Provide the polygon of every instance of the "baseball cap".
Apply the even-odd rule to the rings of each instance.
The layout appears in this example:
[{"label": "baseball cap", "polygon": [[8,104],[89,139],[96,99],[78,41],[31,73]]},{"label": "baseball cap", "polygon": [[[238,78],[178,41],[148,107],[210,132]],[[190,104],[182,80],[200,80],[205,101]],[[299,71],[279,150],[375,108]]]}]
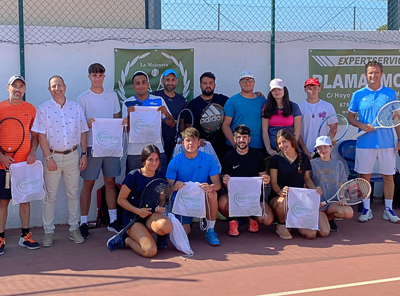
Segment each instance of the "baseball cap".
[{"label": "baseball cap", "polygon": [[168,69],[164,71],[163,76],[164,77],[168,76],[170,74],[174,74],[175,77],[177,77],[177,75],[176,71],[175,71],[172,69]]},{"label": "baseball cap", "polygon": [[330,146],[332,145],[331,139],[327,136],[321,136],[316,139],[316,145],[313,147],[317,148],[316,147],[325,145]]},{"label": "baseball cap", "polygon": [[20,80],[26,85],[25,79],[22,76],[18,75],[13,75],[8,81],[8,85],[9,85],[13,84],[16,80]]},{"label": "baseball cap", "polygon": [[147,74],[145,72],[141,71],[137,71],[133,74],[132,78],[132,82],[134,78],[139,75],[143,75],[146,76],[148,82],[149,82],[149,78]]},{"label": "baseball cap", "polygon": [[315,85],[320,86],[320,83],[318,79],[314,78],[310,78],[305,82],[304,87],[305,87],[309,85]]},{"label": "baseball cap", "polygon": [[270,83],[270,91],[276,88],[281,89],[282,89],[286,86],[285,85],[282,79],[276,78],[277,79],[273,79]]},{"label": "baseball cap", "polygon": [[244,78],[253,78],[254,80],[254,76],[252,72],[250,71],[244,70],[246,71],[242,71],[240,74],[240,76],[239,81]]}]

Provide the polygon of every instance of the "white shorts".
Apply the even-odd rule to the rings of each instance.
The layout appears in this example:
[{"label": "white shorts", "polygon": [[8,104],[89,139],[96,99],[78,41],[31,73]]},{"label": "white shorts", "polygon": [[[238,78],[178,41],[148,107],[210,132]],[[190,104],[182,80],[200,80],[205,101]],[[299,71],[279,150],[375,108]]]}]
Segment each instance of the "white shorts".
[{"label": "white shorts", "polygon": [[372,174],[376,159],[378,162],[378,170],[380,174],[387,175],[394,175],[396,167],[396,161],[395,150],[394,148],[380,149],[362,149],[356,148],[355,171],[360,174]]}]

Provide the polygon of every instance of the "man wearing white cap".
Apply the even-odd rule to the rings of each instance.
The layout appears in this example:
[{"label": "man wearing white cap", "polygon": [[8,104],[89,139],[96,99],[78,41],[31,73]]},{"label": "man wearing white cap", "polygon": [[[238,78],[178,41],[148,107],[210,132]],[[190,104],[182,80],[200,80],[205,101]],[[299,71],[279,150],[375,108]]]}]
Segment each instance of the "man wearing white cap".
[{"label": "man wearing white cap", "polygon": [[[335,195],[340,186],[347,181],[347,174],[341,161],[331,158],[332,146],[331,139],[327,136],[321,136],[316,139],[315,147],[320,155],[320,158],[312,159],[311,162],[312,169],[310,172],[310,176],[315,186],[320,186],[323,193],[321,196],[321,203],[328,200]],[[333,218],[342,218],[349,219],[353,217],[353,211],[351,207],[340,202],[336,203],[328,203],[320,208],[319,229],[320,235],[325,236],[329,234],[329,231],[338,231],[338,228]]]},{"label": "man wearing white cap", "polygon": [[[299,103],[299,105],[302,115],[302,121],[301,136],[299,139],[299,145],[305,154],[307,154],[311,159],[311,154],[314,150],[315,141],[318,136],[318,131],[323,121],[331,115],[336,113],[334,106],[330,103],[320,99],[319,94],[321,90],[320,83],[317,78],[310,78],[305,81],[304,90],[307,96],[307,99]],[[328,118],[328,124],[333,126],[337,121],[337,117],[331,117],[331,122]]]},{"label": "man wearing white cap", "polygon": [[260,97],[253,91],[254,89],[255,81],[253,73],[249,71],[241,71],[239,78],[239,84],[241,88],[241,92],[231,97],[226,103],[224,107],[225,115],[222,127],[224,134],[227,139],[227,144],[234,147],[236,145],[234,140],[233,133],[235,127],[240,124],[244,124],[250,128],[252,132],[252,137],[248,147],[264,150],[261,127],[261,114],[262,108],[265,103],[265,98]]},{"label": "man wearing white cap", "polygon": [[[178,83],[178,77],[176,71],[172,69],[168,69],[164,71],[161,80],[161,84],[163,85],[163,89],[153,92],[152,91],[152,95],[158,96],[163,98],[171,114],[174,118],[178,118],[179,114],[186,106],[186,99],[181,95],[176,93],[175,89]],[[162,136],[164,143],[164,150],[169,160],[171,156],[173,151],[175,145],[175,141],[176,131],[175,127],[171,127],[166,124],[162,124]]]},{"label": "man wearing white cap", "polygon": [[[1,149],[0,152],[0,256],[5,252],[5,227],[7,219],[9,202],[12,198],[10,189],[5,189],[5,179],[6,173],[5,169],[9,169],[10,165],[14,163],[26,161],[28,165],[36,162],[36,152],[38,145],[37,133],[30,131],[35,117],[36,111],[35,107],[31,104],[23,101],[23,97],[26,90],[25,79],[21,76],[14,75],[9,79],[7,87],[9,94],[9,98],[0,103],[0,122],[8,117],[18,118],[22,123],[25,130],[25,137],[22,145],[14,156],[12,157]],[[29,231],[30,209],[30,202],[25,203],[21,203],[19,207],[19,211],[22,227],[21,236],[19,241],[19,245],[30,249],[37,249],[41,246],[32,239]],[[4,130],[0,129],[1,145],[6,148],[8,141],[12,141],[12,135],[8,134],[3,134]]]}]

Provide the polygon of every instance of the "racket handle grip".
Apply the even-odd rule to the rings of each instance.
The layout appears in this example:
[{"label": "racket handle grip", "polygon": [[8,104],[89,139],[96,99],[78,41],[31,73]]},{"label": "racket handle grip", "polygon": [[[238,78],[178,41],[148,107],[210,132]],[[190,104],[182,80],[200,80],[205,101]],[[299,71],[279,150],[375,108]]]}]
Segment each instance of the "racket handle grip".
[{"label": "racket handle grip", "polygon": [[327,203],[327,201],[324,201],[320,203],[323,205],[321,206],[325,206]]},{"label": "racket handle grip", "polygon": [[351,138],[354,140],[355,140],[359,137],[365,134],[367,132],[363,131],[360,132]]},{"label": "racket handle grip", "polygon": [[3,188],[7,189],[10,189],[10,171],[8,170],[6,170],[5,181],[5,187]]}]

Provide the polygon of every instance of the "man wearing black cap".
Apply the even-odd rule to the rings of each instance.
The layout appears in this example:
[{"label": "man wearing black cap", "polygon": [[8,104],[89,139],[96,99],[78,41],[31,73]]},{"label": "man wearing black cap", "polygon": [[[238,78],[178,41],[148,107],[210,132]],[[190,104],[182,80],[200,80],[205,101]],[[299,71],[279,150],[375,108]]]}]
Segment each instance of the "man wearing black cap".
[{"label": "man wearing black cap", "polygon": [[[36,152],[38,145],[37,133],[30,131],[35,117],[36,111],[35,107],[31,104],[23,101],[23,97],[26,90],[25,79],[21,76],[14,75],[9,79],[7,87],[9,94],[9,98],[0,103],[0,121],[8,117],[18,118],[22,123],[25,130],[25,138],[17,153],[12,157],[3,151],[0,152],[0,256],[5,252],[5,227],[7,219],[9,201],[12,199],[11,193],[11,189],[5,189],[5,178],[6,174],[5,169],[9,169],[11,164],[25,161],[30,165],[36,161]],[[22,227],[21,236],[19,241],[19,245],[30,249],[37,249],[41,246],[32,239],[29,231],[30,209],[30,202],[25,203],[21,203],[19,207],[19,211]],[[5,135],[1,129],[0,136],[2,139],[1,143],[4,148],[6,144],[10,135]]]},{"label": "man wearing black cap", "polygon": [[[186,106],[186,99],[181,95],[176,93],[175,89],[178,83],[178,79],[176,71],[172,69],[168,69],[164,71],[161,80],[161,84],[163,85],[163,89],[153,92],[152,94],[163,98],[171,114],[174,118],[178,118],[179,114]],[[171,127],[166,124],[162,124],[162,136],[164,143],[164,150],[169,160],[172,154],[175,145],[175,141],[176,131],[174,127]]]}]

